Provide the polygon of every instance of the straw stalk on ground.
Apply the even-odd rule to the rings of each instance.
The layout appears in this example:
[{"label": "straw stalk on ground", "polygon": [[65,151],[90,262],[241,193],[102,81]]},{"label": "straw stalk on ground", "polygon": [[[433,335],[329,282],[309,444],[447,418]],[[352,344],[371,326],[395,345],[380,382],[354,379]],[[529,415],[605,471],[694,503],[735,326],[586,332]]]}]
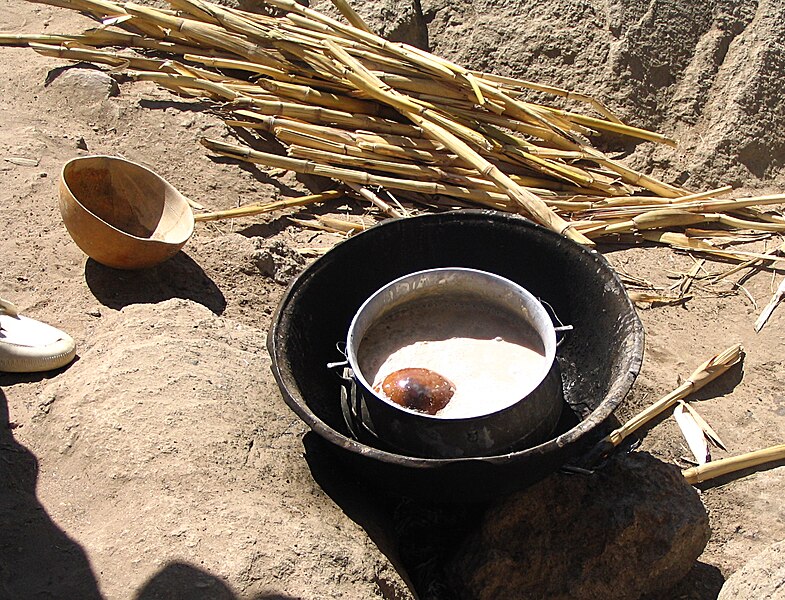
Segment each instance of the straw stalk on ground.
[{"label": "straw stalk on ground", "polygon": [[675,405],[678,401],[683,399],[700,389],[726,372],[732,367],[743,360],[743,349],[740,343],[729,347],[722,352],[710,358],[700,365],[682,384],[646,409],[635,415],[624,424],[613,431],[600,442],[597,449],[605,447],[603,451],[607,451],[607,447],[616,447],[626,438],[645,426],[662,413]]},{"label": "straw stalk on ground", "polygon": [[[345,0],[333,0],[346,23],[290,0],[262,0],[263,12],[252,12],[199,0],[169,0],[170,10],[110,0],[41,0],[50,4],[79,11],[100,22],[98,28],[75,34],[2,34],[0,44],[28,46],[43,54],[67,60],[89,62],[127,73],[133,80],[153,82],[181,96],[209,99],[232,129],[245,131],[245,145],[217,142],[204,145],[226,156],[318,175],[361,186],[375,185],[407,193],[424,210],[438,210],[442,205],[479,206],[520,213],[585,245],[634,233],[633,242],[647,241],[745,263],[766,256],[716,247],[710,240],[712,231],[785,232],[785,219],[764,209],[785,202],[785,195],[732,198],[727,187],[695,192],[635,170],[590,145],[586,134],[612,133],[647,143],[674,145],[672,137],[627,124],[597,98],[548,84],[470,70],[449,60],[405,44],[390,42],[375,34]],[[282,144],[290,157],[258,152],[253,140],[261,134]],[[384,202],[371,201],[366,191],[357,193],[373,204],[377,218],[407,213]],[[555,103],[533,102],[531,92],[554,98]],[[704,231],[687,238],[682,232],[699,227]]]}]

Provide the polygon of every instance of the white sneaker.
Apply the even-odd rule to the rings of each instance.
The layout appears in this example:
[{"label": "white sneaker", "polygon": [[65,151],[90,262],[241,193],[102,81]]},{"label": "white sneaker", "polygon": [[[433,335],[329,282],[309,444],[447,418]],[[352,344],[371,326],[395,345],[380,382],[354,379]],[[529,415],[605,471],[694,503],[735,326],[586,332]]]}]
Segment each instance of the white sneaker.
[{"label": "white sneaker", "polygon": [[74,340],[67,334],[47,324],[19,315],[15,306],[10,302],[0,298],[0,372],[37,372],[53,370],[65,366],[74,359],[76,348]]}]

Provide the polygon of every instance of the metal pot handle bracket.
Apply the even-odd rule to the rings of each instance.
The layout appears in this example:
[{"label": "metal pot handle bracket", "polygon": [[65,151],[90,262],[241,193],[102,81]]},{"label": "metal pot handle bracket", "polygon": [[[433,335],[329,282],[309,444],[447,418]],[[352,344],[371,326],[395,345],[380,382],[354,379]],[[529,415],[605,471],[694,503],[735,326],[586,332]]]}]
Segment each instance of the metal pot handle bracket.
[{"label": "metal pot handle bracket", "polygon": [[[559,348],[562,343],[566,338],[566,333],[571,331],[574,329],[573,325],[563,323],[556,313],[552,306],[546,301],[540,298],[536,298],[546,309],[554,324],[554,330],[557,335],[556,347]],[[560,338],[558,335],[562,334]]]},{"label": "metal pot handle bracket", "polygon": [[[349,366],[348,360],[327,363],[327,369],[335,370],[340,380],[340,401],[344,421],[352,437],[357,441],[361,441],[368,435],[378,441],[378,436],[363,420],[360,415],[364,412],[363,399],[359,393],[353,370]],[[341,341],[336,345],[340,353],[346,355],[341,348]]]}]

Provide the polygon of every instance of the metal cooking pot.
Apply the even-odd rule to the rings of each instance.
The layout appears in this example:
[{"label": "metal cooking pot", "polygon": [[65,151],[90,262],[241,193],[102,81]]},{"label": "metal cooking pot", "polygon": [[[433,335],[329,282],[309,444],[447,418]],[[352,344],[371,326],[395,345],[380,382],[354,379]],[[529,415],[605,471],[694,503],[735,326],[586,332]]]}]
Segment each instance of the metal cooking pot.
[{"label": "metal cooking pot", "polygon": [[[549,314],[540,302],[524,288],[501,276],[481,270],[455,267],[423,270],[400,277],[378,290],[364,302],[352,320],[347,337],[347,358],[357,385],[356,393],[349,412],[356,425],[381,441],[412,456],[447,458],[495,455],[532,446],[549,438],[558,421],[563,407],[562,385],[556,360],[556,334]],[[524,375],[516,380],[515,389],[500,391],[498,397],[472,397],[459,416],[433,415],[405,407],[374,391],[372,379],[385,356],[370,358],[363,344],[369,331],[384,331],[378,338],[388,350],[426,339],[435,340],[441,336],[474,338],[485,322],[493,322],[492,329],[504,322],[510,323],[509,334],[517,333],[534,343],[542,354]],[[421,321],[434,317],[439,319],[438,327],[447,329],[436,333],[435,324]],[[385,327],[395,327],[394,323],[404,331],[386,333]],[[401,314],[415,321],[401,322]],[[388,335],[399,335],[395,340],[384,338]]]}]

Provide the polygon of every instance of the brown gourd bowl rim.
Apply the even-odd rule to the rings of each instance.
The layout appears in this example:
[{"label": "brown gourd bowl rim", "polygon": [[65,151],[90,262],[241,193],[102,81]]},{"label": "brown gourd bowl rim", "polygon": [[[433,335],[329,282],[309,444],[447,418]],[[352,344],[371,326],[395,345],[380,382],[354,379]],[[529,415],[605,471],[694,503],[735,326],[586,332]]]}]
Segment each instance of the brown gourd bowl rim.
[{"label": "brown gourd bowl rim", "polygon": [[[164,178],[151,169],[139,163],[121,157],[108,155],[91,155],[72,158],[65,163],[61,170],[60,179],[70,199],[74,201],[79,207],[93,218],[110,229],[126,237],[143,243],[150,244],[182,247],[190,238],[193,234],[195,222],[189,203],[181,192]],[[189,222],[184,235],[175,239],[155,239],[134,235],[117,227],[99,216],[85,205],[73,191],[68,182],[69,171],[78,163],[85,161],[90,162],[102,160],[123,163],[137,167],[164,184],[167,189],[173,192],[177,202],[181,202],[188,206],[190,210],[184,211],[182,218],[186,218]]]}]

